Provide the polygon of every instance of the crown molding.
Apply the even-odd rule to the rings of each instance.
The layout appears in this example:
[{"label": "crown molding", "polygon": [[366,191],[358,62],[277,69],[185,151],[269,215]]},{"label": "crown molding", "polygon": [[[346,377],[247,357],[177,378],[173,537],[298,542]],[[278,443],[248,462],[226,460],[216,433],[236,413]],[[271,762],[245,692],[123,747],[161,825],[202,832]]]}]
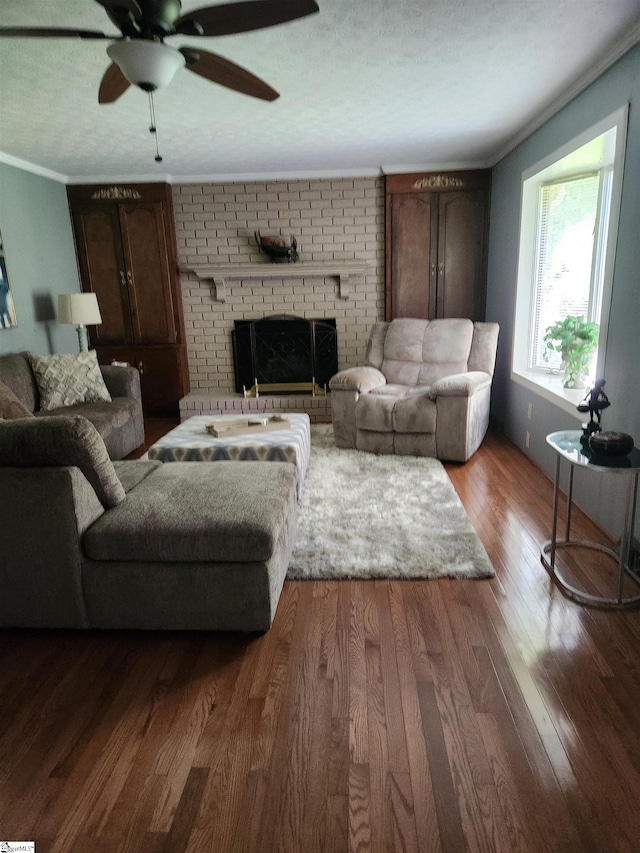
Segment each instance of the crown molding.
[{"label": "crown molding", "polygon": [[380,167],[358,167],[360,168],[324,171],[313,170],[293,172],[199,173],[195,174],[175,175],[168,173],[160,174],[156,172],[147,174],[122,176],[112,175],[71,176],[66,182],[76,184],[164,182],[170,184],[232,183],[237,182],[258,181],[262,182],[288,180],[339,179],[344,178],[377,177],[382,174]]},{"label": "crown molding", "polygon": [[490,165],[494,166],[499,162],[593,83],[613,65],[640,42],[640,21],[629,29],[621,39],[616,41],[592,66],[579,77],[530,122],[524,127],[505,145],[498,151],[490,161]]},{"label": "crown molding", "polygon": [[173,175],[169,176],[169,182],[175,184],[202,183],[228,183],[254,181],[262,182],[279,181],[338,179],[379,177],[381,173],[380,167],[356,167],[352,169],[316,170],[272,172],[238,173],[225,174],[215,173],[188,175]]},{"label": "crown molding", "polygon": [[68,177],[56,172],[5,153],[0,150],[0,162],[27,172],[62,183],[68,183]]},{"label": "crown molding", "polygon": [[77,185],[106,184],[147,183],[170,183],[170,176],[165,173],[163,174],[154,173],[152,174],[128,175],[108,175],[100,174],[88,176],[71,176],[67,179],[67,183]]},{"label": "crown molding", "polygon": [[380,168],[383,175],[407,174],[430,172],[443,172],[448,171],[471,170],[490,168],[493,162],[492,160],[483,159],[481,160],[471,160],[450,162],[436,161],[430,161],[418,164],[409,164],[385,165]]}]

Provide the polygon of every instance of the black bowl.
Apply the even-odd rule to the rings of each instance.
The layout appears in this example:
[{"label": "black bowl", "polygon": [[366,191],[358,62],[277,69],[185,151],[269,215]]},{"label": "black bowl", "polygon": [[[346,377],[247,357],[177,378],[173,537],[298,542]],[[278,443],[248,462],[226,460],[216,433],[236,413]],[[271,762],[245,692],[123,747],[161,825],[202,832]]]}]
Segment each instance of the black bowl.
[{"label": "black bowl", "polygon": [[629,453],[634,447],[634,439],[629,434],[618,432],[610,431],[594,433],[589,437],[589,444],[594,453],[603,456],[623,456]]}]

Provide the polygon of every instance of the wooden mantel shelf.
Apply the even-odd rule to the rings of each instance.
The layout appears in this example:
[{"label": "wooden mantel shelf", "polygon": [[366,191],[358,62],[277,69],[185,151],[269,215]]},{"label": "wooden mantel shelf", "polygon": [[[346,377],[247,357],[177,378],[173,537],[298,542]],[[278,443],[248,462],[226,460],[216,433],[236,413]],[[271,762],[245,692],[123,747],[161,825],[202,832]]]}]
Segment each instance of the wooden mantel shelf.
[{"label": "wooden mantel shelf", "polygon": [[238,263],[190,265],[187,269],[195,273],[200,279],[213,281],[216,301],[226,302],[226,280],[257,279],[277,279],[319,277],[335,277],[338,281],[338,293],[340,298],[348,300],[350,296],[352,279],[364,275],[369,263],[364,261],[343,261],[330,261],[283,263]]}]

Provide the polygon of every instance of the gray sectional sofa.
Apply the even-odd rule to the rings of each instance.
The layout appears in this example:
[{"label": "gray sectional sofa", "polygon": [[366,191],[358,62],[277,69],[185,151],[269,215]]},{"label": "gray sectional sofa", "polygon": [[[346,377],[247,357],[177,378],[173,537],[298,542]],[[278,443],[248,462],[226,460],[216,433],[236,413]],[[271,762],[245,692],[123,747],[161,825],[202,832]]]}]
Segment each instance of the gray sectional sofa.
[{"label": "gray sectional sofa", "polygon": [[146,461],[111,461],[99,432],[85,417],[67,412],[64,416],[25,417],[0,421],[0,548],[1,562],[0,627],[223,630],[264,631],[270,627],[289,563],[297,522],[296,475],[292,463],[264,462],[188,463],[168,464]]},{"label": "gray sectional sofa", "polygon": [[0,356],[0,382],[10,389],[27,410],[37,417],[56,415],[82,415],[94,425],[103,439],[110,458],[120,460],[144,443],[144,424],[141,401],[140,381],[138,371],[130,367],[99,366],[101,373],[112,400],[108,402],[85,402],[51,411],[40,412],[40,397],[37,383],[27,352]]}]

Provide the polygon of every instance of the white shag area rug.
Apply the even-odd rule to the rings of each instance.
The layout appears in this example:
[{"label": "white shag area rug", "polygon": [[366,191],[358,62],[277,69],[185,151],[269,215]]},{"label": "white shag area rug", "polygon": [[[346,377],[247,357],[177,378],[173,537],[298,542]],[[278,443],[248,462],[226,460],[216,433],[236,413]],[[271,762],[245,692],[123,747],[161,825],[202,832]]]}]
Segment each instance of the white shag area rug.
[{"label": "white shag area rug", "polygon": [[407,456],[378,455],[335,447],[331,425],[312,425],[310,461],[300,501],[297,538],[287,574],[288,579],[375,578],[488,578],[495,574],[486,552],[475,531],[442,464],[436,459]]}]

